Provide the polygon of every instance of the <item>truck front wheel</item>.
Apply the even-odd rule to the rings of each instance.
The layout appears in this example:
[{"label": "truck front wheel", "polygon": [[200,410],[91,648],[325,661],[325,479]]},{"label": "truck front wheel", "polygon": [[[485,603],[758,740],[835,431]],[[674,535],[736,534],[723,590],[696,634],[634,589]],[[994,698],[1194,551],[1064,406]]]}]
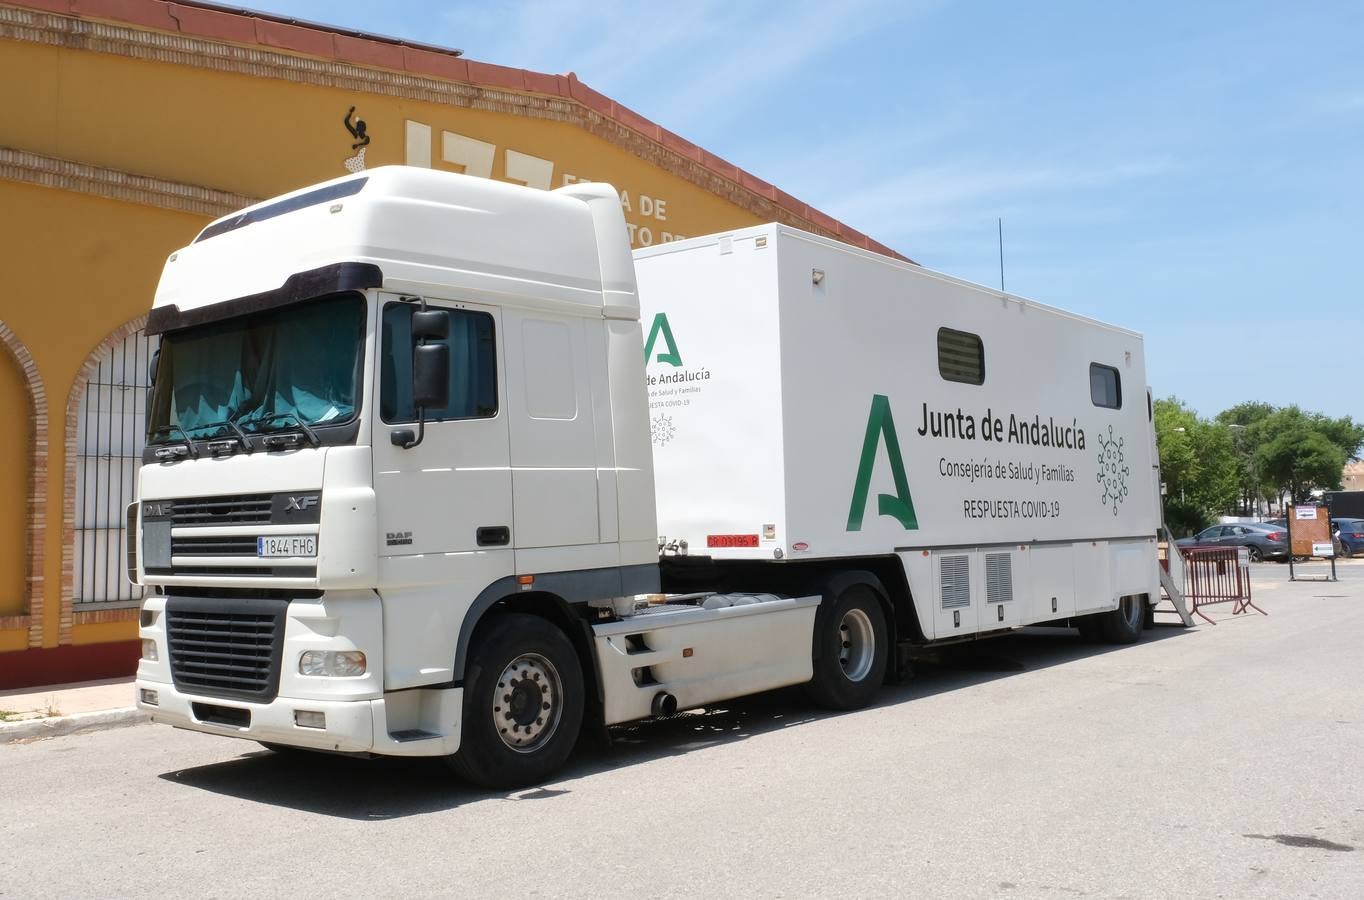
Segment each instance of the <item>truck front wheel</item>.
[{"label": "truck front wheel", "polygon": [[875,593],[867,586],[857,585],[843,591],[831,605],[826,599],[816,615],[813,643],[813,676],[806,691],[815,703],[831,709],[856,709],[870,704],[884,680],[888,656],[888,641],[885,617]]},{"label": "truck front wheel", "polygon": [[507,613],[494,620],[475,645],[465,674],[463,716],[459,751],[449,760],[454,770],[467,780],[489,788],[515,788],[542,782],[563,765],[576,744],[583,715],[583,675],[577,655],[567,637],[556,626],[536,616]]}]

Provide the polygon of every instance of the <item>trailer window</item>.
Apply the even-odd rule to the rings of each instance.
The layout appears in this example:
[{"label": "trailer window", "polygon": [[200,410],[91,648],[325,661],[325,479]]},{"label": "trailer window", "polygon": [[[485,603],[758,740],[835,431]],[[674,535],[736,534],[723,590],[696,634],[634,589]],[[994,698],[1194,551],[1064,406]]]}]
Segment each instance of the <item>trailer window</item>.
[{"label": "trailer window", "polygon": [[1121,408],[1121,388],[1119,372],[1115,368],[1092,362],[1089,368],[1091,397],[1093,404],[1100,407],[1115,409]]},{"label": "trailer window", "polygon": [[984,373],[983,345],[979,335],[955,330],[944,327],[938,330],[937,339],[938,365],[941,377],[948,381],[979,385],[983,383]]},{"label": "trailer window", "polygon": [[[486,313],[451,308],[449,337],[450,359],[450,400],[445,409],[426,409],[426,421],[494,417],[498,410],[495,339],[493,318]],[[416,421],[417,416],[411,394],[412,353],[411,320],[414,304],[397,302],[385,305],[383,312],[380,400],[380,411],[383,422],[391,424]]]}]

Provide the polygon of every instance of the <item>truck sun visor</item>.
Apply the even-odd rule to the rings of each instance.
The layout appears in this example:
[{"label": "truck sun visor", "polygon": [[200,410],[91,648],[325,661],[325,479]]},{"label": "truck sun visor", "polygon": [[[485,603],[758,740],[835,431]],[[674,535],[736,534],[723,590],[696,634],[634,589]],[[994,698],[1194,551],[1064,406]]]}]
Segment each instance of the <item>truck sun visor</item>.
[{"label": "truck sun visor", "polygon": [[248,210],[210,224],[191,243],[198,243],[213,237],[256,223],[274,218],[309,207],[355,195],[362,190],[368,179],[361,177],[333,184],[317,190],[307,192],[261,207]]},{"label": "truck sun visor", "polygon": [[282,286],[276,289],[183,311],[175,304],[154,308],[149,315],[146,327],[147,335],[155,335],[183,328],[284,306],[333,293],[363,290],[382,286],[383,272],[373,263],[343,262],[291,275]]}]

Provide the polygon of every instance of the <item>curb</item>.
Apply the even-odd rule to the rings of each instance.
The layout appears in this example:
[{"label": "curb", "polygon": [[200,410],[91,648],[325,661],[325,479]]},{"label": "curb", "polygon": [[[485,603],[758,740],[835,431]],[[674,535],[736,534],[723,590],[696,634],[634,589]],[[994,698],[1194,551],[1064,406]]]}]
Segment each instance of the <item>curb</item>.
[{"label": "curb", "polygon": [[49,718],[0,723],[0,744],[55,737],[79,733],[123,727],[150,722],[149,717],[135,708],[125,708],[73,714]]}]

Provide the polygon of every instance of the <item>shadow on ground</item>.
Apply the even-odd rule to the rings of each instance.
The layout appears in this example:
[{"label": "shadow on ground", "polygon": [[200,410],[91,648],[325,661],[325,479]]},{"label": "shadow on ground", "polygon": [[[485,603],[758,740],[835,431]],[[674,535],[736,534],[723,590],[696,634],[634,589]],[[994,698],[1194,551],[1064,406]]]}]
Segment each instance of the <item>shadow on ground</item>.
[{"label": "shadow on ground", "polygon": [[[508,792],[488,792],[461,783],[439,759],[365,759],[301,751],[278,753],[261,749],[222,762],[161,774],[162,780],[231,797],[323,815],[359,820],[384,820],[452,809],[477,801],[544,802],[570,792],[552,785],[617,767],[689,753],[840,714],[812,709],[799,689],[784,689],[724,703],[706,709],[609,729],[609,740],[586,737],[566,768],[551,786]],[[1069,629],[1028,628],[996,639],[939,648],[914,660],[914,677],[884,689],[877,706],[888,706],[985,683],[1023,671],[1034,671],[1123,649],[1089,643]],[[1145,632],[1145,642],[1168,640],[1189,632],[1159,624]]]}]

